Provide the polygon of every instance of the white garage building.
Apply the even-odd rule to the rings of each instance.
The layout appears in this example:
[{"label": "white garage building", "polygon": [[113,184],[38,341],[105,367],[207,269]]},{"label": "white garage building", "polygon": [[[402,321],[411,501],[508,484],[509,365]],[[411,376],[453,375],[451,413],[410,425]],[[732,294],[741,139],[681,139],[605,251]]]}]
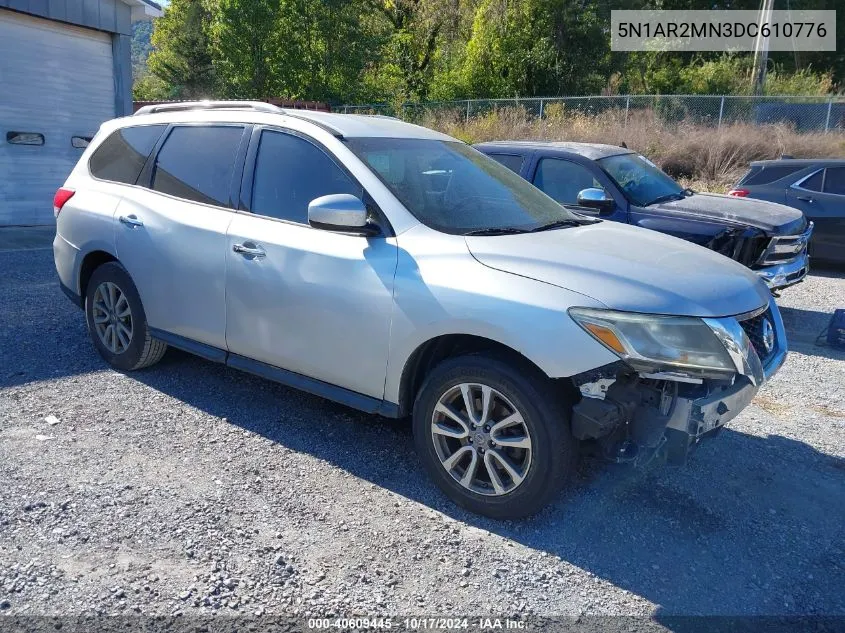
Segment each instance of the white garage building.
[{"label": "white garage building", "polygon": [[84,147],[104,120],[132,113],[131,53],[131,22],[161,15],[160,6],[148,0],[0,0],[0,225],[43,225],[53,223],[52,198],[78,159]]}]

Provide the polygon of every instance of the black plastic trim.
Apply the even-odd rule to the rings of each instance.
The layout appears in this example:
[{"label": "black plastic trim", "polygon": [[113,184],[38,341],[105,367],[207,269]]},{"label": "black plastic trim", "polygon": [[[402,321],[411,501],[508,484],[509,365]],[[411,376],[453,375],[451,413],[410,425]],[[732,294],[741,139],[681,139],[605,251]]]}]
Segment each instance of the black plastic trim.
[{"label": "black plastic trim", "polygon": [[228,366],[254,374],[280,383],[357,409],[369,413],[379,413],[382,409],[382,401],[374,398],[309,377],[235,354],[230,353],[226,362]]},{"label": "black plastic trim", "polygon": [[85,308],[84,307],[84,302],[81,296],[75,292],[65,285],[60,281],[60,287],[62,291],[75,305],[81,309]]},{"label": "black plastic trim", "polygon": [[223,363],[230,367],[256,375],[339,403],[367,413],[376,414],[391,418],[401,418],[399,405],[362,394],[287,370],[239,355],[230,353],[225,350],[155,328],[149,328],[151,336],[176,348],[215,362]]},{"label": "black plastic trim", "polygon": [[162,341],[174,347],[212,361],[226,363],[227,352],[219,348],[192,340],[185,337],[154,328],[150,327],[149,330],[152,337]]}]

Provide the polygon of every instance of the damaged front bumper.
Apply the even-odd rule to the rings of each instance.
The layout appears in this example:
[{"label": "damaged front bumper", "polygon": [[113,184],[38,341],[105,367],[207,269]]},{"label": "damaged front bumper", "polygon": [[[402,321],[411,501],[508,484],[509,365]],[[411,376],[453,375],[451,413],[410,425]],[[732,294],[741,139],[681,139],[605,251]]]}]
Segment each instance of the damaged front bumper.
[{"label": "damaged front bumper", "polygon": [[778,236],[772,238],[769,244],[760,257],[757,264],[753,269],[765,282],[772,291],[782,290],[803,280],[809,272],[809,265],[808,244],[814,228],[813,222],[809,222],[805,231],[801,235]]},{"label": "damaged front bumper", "polygon": [[789,262],[776,264],[763,267],[753,271],[760,276],[772,291],[782,290],[798,283],[804,279],[808,273],[810,268],[809,257],[806,251],[801,256]]},{"label": "damaged front bumper", "polygon": [[693,448],[705,437],[712,436],[750,404],[760,387],[778,371],[787,356],[787,343],[784,327],[777,307],[772,298],[767,306],[753,313],[728,318],[704,319],[725,346],[737,371],[730,380],[698,378],[670,372],[638,373],[620,362],[575,378],[583,398],[573,407],[572,431],[576,438],[597,440],[605,456],[615,461],[642,464],[650,461],[660,452],[672,463],[683,463]]}]

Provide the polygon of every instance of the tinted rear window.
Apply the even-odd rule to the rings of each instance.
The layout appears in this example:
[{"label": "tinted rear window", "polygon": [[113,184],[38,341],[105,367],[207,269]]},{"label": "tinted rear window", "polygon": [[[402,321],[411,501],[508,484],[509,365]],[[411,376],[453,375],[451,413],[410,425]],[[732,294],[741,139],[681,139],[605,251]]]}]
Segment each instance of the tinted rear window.
[{"label": "tinted rear window", "polygon": [[185,126],[172,129],[157,156],[152,189],[188,200],[222,206],[230,206],[230,189],[237,152],[243,133],[243,126]]},{"label": "tinted rear window", "polygon": [[129,184],[135,183],[150,153],[166,128],[165,124],[124,128],[113,132],[96,150],[90,158],[89,167],[93,176],[100,179]]},{"label": "tinted rear window", "polygon": [[740,184],[747,185],[757,185],[768,184],[786,177],[804,168],[803,166],[783,165],[767,165],[765,166],[753,167],[749,173],[740,181]]}]

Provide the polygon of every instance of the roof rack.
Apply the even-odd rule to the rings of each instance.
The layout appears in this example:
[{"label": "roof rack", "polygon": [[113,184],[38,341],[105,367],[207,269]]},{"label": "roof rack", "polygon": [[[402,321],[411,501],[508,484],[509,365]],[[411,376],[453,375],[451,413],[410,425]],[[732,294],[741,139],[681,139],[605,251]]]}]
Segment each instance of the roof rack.
[{"label": "roof rack", "polygon": [[317,117],[309,116],[292,109],[282,108],[265,102],[255,101],[187,101],[148,105],[140,108],[134,114],[134,116],[166,112],[173,112],[199,110],[247,110],[277,114],[281,114],[288,117],[309,122],[338,138],[342,139],[343,135],[340,130],[322,121]]},{"label": "roof rack", "polygon": [[134,116],[158,113],[197,110],[226,109],[244,109],[262,112],[277,113],[283,113],[282,109],[269,103],[256,101],[236,101],[189,101],[168,103],[144,106],[134,113]]},{"label": "roof rack", "polygon": [[[395,116],[388,115],[382,114],[362,114],[361,116],[365,116],[375,118],[393,120],[401,121],[401,119]],[[355,114],[354,112],[350,114]]]},{"label": "roof rack", "polygon": [[300,114],[298,110],[286,109],[280,109],[282,114],[291,118],[305,121],[314,125],[331,134],[339,139],[343,139],[343,133],[338,129],[318,119],[318,118],[306,115]]}]

